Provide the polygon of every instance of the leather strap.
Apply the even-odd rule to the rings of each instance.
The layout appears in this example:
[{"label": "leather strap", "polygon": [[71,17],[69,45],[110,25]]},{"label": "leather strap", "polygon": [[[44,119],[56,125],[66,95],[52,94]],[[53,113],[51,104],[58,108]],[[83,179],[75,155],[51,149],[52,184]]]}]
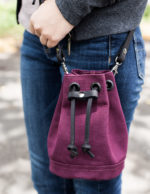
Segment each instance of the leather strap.
[{"label": "leather strap", "polygon": [[[116,62],[114,66],[111,71],[114,72],[114,76],[115,75],[119,72],[117,71],[119,66],[124,62],[127,54],[130,43],[133,37],[134,31],[136,30],[131,30],[133,31],[129,31],[129,32],[126,39],[121,48],[116,58],[115,62]],[[62,64],[63,68],[65,73],[68,73],[68,70],[66,65],[65,64],[65,57],[63,52],[63,48],[58,44],[56,51],[57,49],[57,55],[58,63]]]},{"label": "leather strap", "polygon": [[91,111],[93,100],[93,98],[89,98],[87,104],[86,116],[85,127],[85,137],[84,144],[82,146],[82,151],[88,154],[89,154],[90,157],[93,158],[96,156],[90,151],[91,147],[91,145],[89,144],[90,128],[90,123]]},{"label": "leather strap", "polygon": [[123,63],[124,62],[127,54],[130,43],[133,37],[134,31],[136,30],[133,30],[129,32],[127,37],[119,52],[119,53],[116,59],[118,61],[116,62]]}]

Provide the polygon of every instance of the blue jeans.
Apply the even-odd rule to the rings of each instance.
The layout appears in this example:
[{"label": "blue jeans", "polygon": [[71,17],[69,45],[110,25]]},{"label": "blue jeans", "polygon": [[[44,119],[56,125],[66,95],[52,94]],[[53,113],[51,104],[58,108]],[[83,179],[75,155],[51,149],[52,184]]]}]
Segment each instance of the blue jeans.
[{"label": "blue jeans", "polygon": [[[46,50],[40,43],[39,38],[25,31],[24,38],[21,50],[21,76],[24,112],[27,132],[29,152],[31,161],[32,177],[33,183],[35,188],[39,194],[117,194],[121,194],[121,175],[111,180],[105,181],[92,181],[80,179],[64,179],[53,174],[49,170],[49,162],[47,150],[47,137],[51,121],[57,101],[63,76],[62,68],[58,65],[56,57],[56,47]],[[144,80],[145,70],[145,52],[144,45],[139,28],[137,28],[134,34],[134,38],[131,42],[127,56],[125,61],[119,69],[119,73],[116,77],[116,81],[121,102],[127,125],[129,129],[133,116],[135,108],[136,108]],[[67,38],[65,38],[59,43],[63,46],[66,57],[66,64],[69,70],[69,71],[74,68],[87,69],[111,69],[114,64],[115,57],[117,56],[119,50],[127,35],[127,33],[113,35],[100,37],[82,41],[72,41],[71,54],[69,57],[67,54]]]}]

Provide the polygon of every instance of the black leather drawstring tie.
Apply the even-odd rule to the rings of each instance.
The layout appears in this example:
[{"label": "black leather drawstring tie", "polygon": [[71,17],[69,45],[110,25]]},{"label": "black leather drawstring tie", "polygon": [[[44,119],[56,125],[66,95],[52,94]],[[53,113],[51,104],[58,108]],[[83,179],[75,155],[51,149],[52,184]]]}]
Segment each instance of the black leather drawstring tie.
[{"label": "black leather drawstring tie", "polygon": [[[89,154],[90,156],[90,157],[94,158],[96,156],[89,150],[91,149],[91,145],[89,144],[90,128],[90,122],[91,110],[93,101],[93,97],[89,97],[91,98],[88,98],[87,106],[86,115],[85,130],[85,140],[83,145],[82,146],[82,151]],[[99,91],[100,93],[101,87],[99,83],[93,83],[91,86],[91,90],[96,90],[98,94]]]},{"label": "black leather drawstring tie", "polygon": [[89,138],[90,118],[92,105],[93,99],[99,98],[98,97],[98,93],[99,93],[101,89],[101,85],[98,83],[93,83],[91,86],[91,90],[87,91],[80,92],[80,87],[78,83],[74,82],[70,85],[69,90],[68,98],[71,102],[71,128],[70,143],[67,148],[71,153],[71,158],[73,158],[77,156],[78,155],[77,148],[75,145],[75,112],[76,100],[88,100],[87,103],[86,117],[85,128],[85,140],[83,145],[82,146],[82,151],[89,154],[93,159],[95,157],[93,153],[90,151],[91,147],[91,146],[89,143]]},{"label": "black leather drawstring tie", "polygon": [[[77,99],[73,98],[71,100],[71,132],[70,139],[70,143],[67,148],[69,148],[67,149],[71,152],[70,157],[73,158],[77,156],[78,155],[77,148],[75,145],[75,110],[76,100]],[[78,91],[80,90],[80,88],[79,84],[78,84],[74,82],[74,83],[71,84],[69,88],[70,93],[71,92]]]}]

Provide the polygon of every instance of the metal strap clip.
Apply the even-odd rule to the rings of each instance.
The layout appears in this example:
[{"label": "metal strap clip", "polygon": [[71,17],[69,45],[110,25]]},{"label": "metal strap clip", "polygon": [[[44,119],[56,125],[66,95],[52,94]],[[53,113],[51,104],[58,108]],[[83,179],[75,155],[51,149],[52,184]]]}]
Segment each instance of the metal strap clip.
[{"label": "metal strap clip", "polygon": [[118,55],[115,60],[115,64],[113,68],[112,67],[111,72],[113,72],[114,76],[117,74],[118,74],[118,69],[120,65],[121,67],[122,63],[118,62]]}]

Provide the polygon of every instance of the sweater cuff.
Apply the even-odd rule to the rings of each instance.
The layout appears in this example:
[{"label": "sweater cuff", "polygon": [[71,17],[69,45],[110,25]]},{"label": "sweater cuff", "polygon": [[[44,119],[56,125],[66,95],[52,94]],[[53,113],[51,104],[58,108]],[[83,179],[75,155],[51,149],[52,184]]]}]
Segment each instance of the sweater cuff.
[{"label": "sweater cuff", "polygon": [[80,22],[86,15],[92,11],[92,9],[83,2],[85,1],[73,0],[55,0],[56,4],[59,9],[61,13],[68,22],[74,26],[75,26],[80,23]]}]

